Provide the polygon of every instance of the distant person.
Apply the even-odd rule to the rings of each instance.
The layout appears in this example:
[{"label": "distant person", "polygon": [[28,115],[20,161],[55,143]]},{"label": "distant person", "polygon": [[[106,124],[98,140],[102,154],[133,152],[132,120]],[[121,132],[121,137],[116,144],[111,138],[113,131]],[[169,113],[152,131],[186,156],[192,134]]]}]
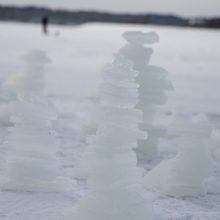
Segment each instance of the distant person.
[{"label": "distant person", "polygon": [[42,18],[42,22],[43,32],[45,35],[48,34],[48,22],[49,20],[47,16],[43,16]]}]

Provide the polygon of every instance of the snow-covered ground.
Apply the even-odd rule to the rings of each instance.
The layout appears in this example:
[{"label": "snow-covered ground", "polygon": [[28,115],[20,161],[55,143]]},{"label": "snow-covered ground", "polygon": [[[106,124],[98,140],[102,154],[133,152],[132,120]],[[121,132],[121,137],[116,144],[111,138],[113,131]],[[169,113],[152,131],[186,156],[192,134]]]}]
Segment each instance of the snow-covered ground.
[{"label": "snow-covered ground", "polygon": [[[205,112],[215,124],[219,121],[220,103],[219,87],[220,81],[219,69],[220,49],[219,41],[220,37],[220,32],[215,30],[190,29],[147,26],[139,26],[104,24],[95,24],[71,27],[51,26],[49,36],[43,36],[39,25],[0,23],[0,82],[2,82],[12,74],[16,73],[22,66],[22,62],[18,59],[30,49],[44,49],[53,62],[47,68],[46,82],[47,86],[47,91],[51,100],[57,108],[59,119],[54,125],[61,139],[62,144],[59,154],[61,162],[61,172],[65,178],[73,179],[73,169],[78,164],[85,145],[85,138],[81,129],[84,121],[89,111],[91,104],[89,97],[96,95],[102,66],[112,60],[112,55],[125,43],[120,34],[127,30],[156,31],[160,37],[161,41],[155,45],[151,63],[166,68],[170,73],[169,77],[176,90],[168,96],[169,100],[166,106],[164,106],[164,111],[169,112],[175,111],[176,105],[182,105],[191,112],[196,113]],[[85,191],[84,182],[75,180],[68,193],[42,193],[0,192],[0,220],[61,220],[63,211],[74,206]],[[167,197],[163,197],[152,191],[152,198],[156,209],[171,220],[183,219],[194,220],[220,220],[220,195],[209,194],[203,197],[178,199]],[[4,171],[5,149],[0,148],[0,175]],[[0,143],[2,143],[7,128],[0,124]]]}]

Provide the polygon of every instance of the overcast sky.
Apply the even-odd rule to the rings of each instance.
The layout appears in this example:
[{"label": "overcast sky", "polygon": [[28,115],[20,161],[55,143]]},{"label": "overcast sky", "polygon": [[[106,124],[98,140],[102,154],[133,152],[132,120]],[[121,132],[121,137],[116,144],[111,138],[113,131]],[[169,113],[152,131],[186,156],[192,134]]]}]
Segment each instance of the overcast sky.
[{"label": "overcast sky", "polygon": [[186,16],[211,16],[220,15],[220,0],[0,0],[0,4],[9,5],[31,5],[48,6],[57,8],[78,9],[92,9],[109,11],[120,12],[134,12],[132,13],[141,12],[150,12],[169,13],[181,15]]}]

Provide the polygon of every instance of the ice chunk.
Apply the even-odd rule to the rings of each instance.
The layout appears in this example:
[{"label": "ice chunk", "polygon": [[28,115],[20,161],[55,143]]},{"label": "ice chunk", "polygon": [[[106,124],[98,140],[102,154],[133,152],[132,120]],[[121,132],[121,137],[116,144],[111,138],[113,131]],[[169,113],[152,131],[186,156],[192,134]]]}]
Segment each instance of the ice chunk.
[{"label": "ice chunk", "polygon": [[126,39],[129,43],[136,44],[144,45],[145,44],[151,44],[155,43],[159,41],[159,39],[158,35],[154,32],[150,32],[146,33],[139,31],[128,31],[123,34],[124,39]]}]

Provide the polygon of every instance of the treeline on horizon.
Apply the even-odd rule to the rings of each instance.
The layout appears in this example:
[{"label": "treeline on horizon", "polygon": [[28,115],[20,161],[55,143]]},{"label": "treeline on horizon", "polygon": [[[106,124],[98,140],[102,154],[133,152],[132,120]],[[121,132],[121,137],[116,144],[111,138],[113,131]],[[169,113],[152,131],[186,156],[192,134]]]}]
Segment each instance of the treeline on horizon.
[{"label": "treeline on horizon", "polygon": [[122,23],[131,24],[139,24],[162,25],[172,26],[191,27],[214,28],[220,28],[220,17],[206,18],[185,18],[177,16],[171,15],[147,14],[119,14],[107,12],[89,11],[78,11],[58,10],[46,8],[37,7],[33,6],[26,7],[6,6],[0,6],[0,21],[10,21],[19,22],[36,23],[40,23],[43,16],[47,16],[51,24],[68,25],[74,25],[92,22]]}]

